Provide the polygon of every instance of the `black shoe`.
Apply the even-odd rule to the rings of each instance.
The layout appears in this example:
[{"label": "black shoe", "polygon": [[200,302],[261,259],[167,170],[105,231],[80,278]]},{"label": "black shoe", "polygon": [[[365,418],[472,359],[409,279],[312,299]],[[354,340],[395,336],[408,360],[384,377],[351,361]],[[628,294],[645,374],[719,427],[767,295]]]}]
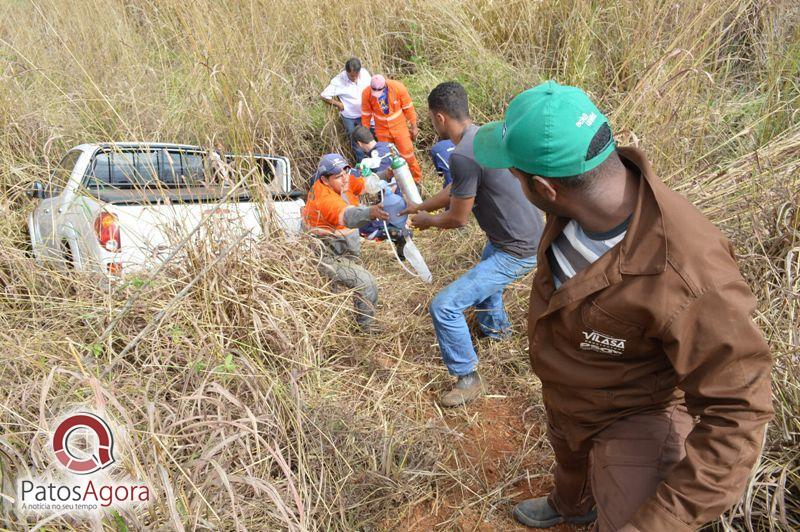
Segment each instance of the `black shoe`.
[{"label": "black shoe", "polygon": [[393,242],[398,256],[401,261],[405,261],[406,259],[403,253],[404,248],[406,243],[406,237],[400,232],[395,232],[392,227],[390,230],[390,237]]},{"label": "black shoe", "polygon": [[549,528],[562,523],[566,523],[582,525],[590,523],[596,520],[596,512],[594,508],[582,516],[572,516],[566,517],[561,515],[554,509],[549,504],[546,496],[533,499],[529,499],[519,503],[513,508],[513,515],[517,521],[527,526],[535,528]]}]

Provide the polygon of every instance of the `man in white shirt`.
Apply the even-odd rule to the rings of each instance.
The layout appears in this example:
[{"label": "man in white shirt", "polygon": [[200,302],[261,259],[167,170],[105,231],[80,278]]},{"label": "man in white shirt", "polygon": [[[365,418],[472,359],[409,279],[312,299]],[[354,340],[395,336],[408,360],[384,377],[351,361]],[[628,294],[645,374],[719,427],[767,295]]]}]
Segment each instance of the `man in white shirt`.
[{"label": "man in white shirt", "polygon": [[356,161],[360,162],[366,155],[352,139],[351,134],[354,128],[361,124],[361,106],[362,92],[370,83],[371,76],[367,70],[361,67],[361,61],[354,57],[347,60],[345,64],[345,69],[332,79],[320,96],[323,101],[340,109],[341,119],[351,145]]}]

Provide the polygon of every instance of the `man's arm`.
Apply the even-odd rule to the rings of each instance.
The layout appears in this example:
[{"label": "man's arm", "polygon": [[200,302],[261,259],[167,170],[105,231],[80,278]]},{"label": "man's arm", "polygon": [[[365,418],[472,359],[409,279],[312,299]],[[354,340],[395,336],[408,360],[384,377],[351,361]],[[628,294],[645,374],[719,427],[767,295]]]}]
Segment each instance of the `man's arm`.
[{"label": "man's arm", "polygon": [[359,228],[365,225],[372,220],[388,220],[389,216],[387,212],[383,210],[382,204],[370,206],[352,206],[348,207],[342,211],[342,220],[341,224],[351,228]]},{"label": "man's arm", "polygon": [[340,111],[344,109],[344,105],[341,101],[332,99],[337,96],[336,91],[337,86],[336,79],[337,78],[333,78],[329,84],[320,95],[321,99],[328,104],[338,108]]},{"label": "man's arm", "polygon": [[386,220],[390,216],[383,209],[382,204],[370,206],[348,205],[339,195],[328,195],[323,199],[313,202],[313,209],[309,210],[311,203],[306,206],[306,216],[315,218],[319,222],[323,221],[330,227],[344,226],[351,228],[358,228],[375,219]]},{"label": "man's arm", "polygon": [[472,208],[474,204],[474,197],[468,198],[459,198],[451,196],[448,210],[438,215],[431,215],[425,212],[421,212],[415,215],[411,218],[411,222],[414,227],[420,229],[425,229],[431,227],[437,227],[441,229],[447,229],[460,228],[467,225]]},{"label": "man's arm", "polygon": [[409,123],[409,129],[412,139],[415,139],[418,134],[417,117],[410,95],[406,87],[400,82],[398,82],[398,94],[402,110],[406,119]]},{"label": "man's arm", "polygon": [[369,128],[372,118],[372,114],[370,102],[370,88],[368,87],[362,92],[361,117],[361,123],[364,127]]},{"label": "man's arm", "polygon": [[459,154],[452,154],[451,159],[451,168],[454,180],[438,194],[429,200],[437,206],[443,199],[443,195],[446,191],[449,196],[449,209],[444,213],[434,216],[425,212],[421,212],[412,217],[411,221],[414,226],[420,229],[431,227],[438,227],[444,229],[457,228],[466,226],[474,203],[482,173],[481,167],[473,160]]},{"label": "man's arm", "polygon": [[415,204],[411,202],[407,202],[407,208],[400,212],[400,215],[409,214],[415,214],[421,211],[431,212],[448,207],[450,204],[450,197],[451,185],[449,184],[438,192],[438,193],[419,204]]},{"label": "man's arm", "polygon": [[665,350],[679,378],[678,387],[684,391],[688,412],[700,419],[685,441],[686,457],[676,465],[658,487],[656,493],[639,508],[630,523],[641,531],[656,530],[691,531],[712,520],[737,501],[747,485],[747,479],[760,454],[766,424],[772,416],[770,376],[771,360],[766,342],[751,318],[756,300],[740,275],[700,292],[684,305],[665,327],[662,337]]},{"label": "man's arm", "polygon": [[344,110],[344,106],[342,102],[341,101],[323,97],[319,97],[326,103],[337,108],[340,111]]}]

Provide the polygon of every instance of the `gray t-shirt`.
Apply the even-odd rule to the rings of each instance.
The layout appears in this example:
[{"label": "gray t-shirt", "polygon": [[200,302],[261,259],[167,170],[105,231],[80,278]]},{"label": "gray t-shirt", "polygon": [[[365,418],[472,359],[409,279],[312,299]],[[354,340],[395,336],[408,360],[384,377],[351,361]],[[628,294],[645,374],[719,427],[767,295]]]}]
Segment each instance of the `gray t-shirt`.
[{"label": "gray t-shirt", "polygon": [[539,210],[528,201],[525,197],[518,180],[507,169],[491,169],[480,166],[474,158],[473,143],[478,126],[471,124],[451,155],[450,166],[452,177],[451,196],[458,198],[475,198],[473,213],[491,243],[501,250],[518,258],[526,258],[536,254],[543,228],[543,218]]}]

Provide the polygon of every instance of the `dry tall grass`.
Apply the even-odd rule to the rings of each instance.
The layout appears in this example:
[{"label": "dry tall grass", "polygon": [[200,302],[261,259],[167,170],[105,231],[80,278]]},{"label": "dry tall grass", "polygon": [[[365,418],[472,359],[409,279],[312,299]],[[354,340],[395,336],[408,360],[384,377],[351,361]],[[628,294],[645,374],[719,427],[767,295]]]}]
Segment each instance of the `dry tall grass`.
[{"label": "dry tall grass", "polygon": [[[621,142],[643,146],[662,176],[697,203],[734,240],[744,272],[760,300],[758,319],[774,351],[776,410],[765,457],[741,504],[714,526],[731,530],[800,529],[800,328],[800,66],[800,8],[792,0],[564,1],[490,0],[328,3],[305,0],[171,2],[166,0],[13,0],[0,3],[0,347],[2,362],[0,462],[2,520],[9,529],[33,528],[37,520],[17,514],[12,505],[14,475],[52,467],[46,447],[53,417],[76,404],[102,409],[126,430],[130,451],[123,459],[125,471],[154,485],[159,500],[146,510],[105,517],[95,529],[253,529],[508,529],[510,501],[547,491],[551,461],[543,434],[538,382],[528,369],[523,331],[529,279],[514,285],[505,299],[520,334],[505,345],[480,344],[480,355],[493,395],[465,411],[441,412],[432,399],[447,382],[425,307],[435,291],[475,261],[482,243],[479,230],[423,234],[419,245],[437,279],[430,289],[404,275],[386,248],[367,249],[364,256],[382,286],[384,337],[364,337],[351,328],[348,297],[319,282],[311,252],[270,232],[255,250],[219,256],[219,250],[193,250],[188,260],[153,279],[136,278],[117,290],[104,290],[85,278],[37,266],[26,253],[25,217],[33,206],[23,193],[68,147],[83,141],[142,139],[210,144],[219,140],[230,150],[256,150],[291,155],[302,181],[320,153],[342,148],[336,116],[316,99],[320,90],[351,53],[360,56],[368,68],[406,81],[423,117],[426,92],[440,81],[457,78],[468,87],[477,121],[497,118],[512,95],[548,77],[585,87],[609,113]],[[89,524],[59,518],[45,526],[81,529]],[[430,144],[434,133],[424,123],[420,145]],[[145,327],[151,332],[132,342]]]}]

